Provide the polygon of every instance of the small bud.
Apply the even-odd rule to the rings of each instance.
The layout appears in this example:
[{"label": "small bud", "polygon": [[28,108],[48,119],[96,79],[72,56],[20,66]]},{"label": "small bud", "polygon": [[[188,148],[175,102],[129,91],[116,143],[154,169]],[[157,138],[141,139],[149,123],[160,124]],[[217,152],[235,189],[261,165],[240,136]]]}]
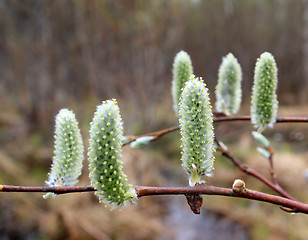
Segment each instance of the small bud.
[{"label": "small bud", "polygon": [[179,100],[181,96],[182,90],[182,89],[185,85],[185,82],[189,81],[190,77],[193,73],[193,69],[191,60],[189,54],[184,51],[180,51],[175,57],[173,65],[173,76],[172,87],[173,107],[175,112],[178,117]]},{"label": "small bud", "polygon": [[136,148],[146,145],[154,139],[154,136],[144,136],[142,137],[141,137],[130,143],[130,147],[132,148]]},{"label": "small bud", "polygon": [[51,197],[55,197],[57,195],[55,193],[49,192],[46,194],[42,196],[44,197],[42,198],[47,199]]},{"label": "small bud", "polygon": [[266,150],[262,148],[258,147],[257,146],[257,151],[258,151],[260,155],[267,159],[269,159],[270,155],[270,153]]},{"label": "small bud", "polygon": [[244,192],[245,190],[245,182],[239,179],[236,179],[233,184],[232,189],[235,194],[239,194]]},{"label": "small bud", "polygon": [[230,53],[225,57],[224,57],[219,69],[218,78],[218,83],[215,90],[216,96],[216,109],[218,112],[222,112],[227,115],[233,114],[237,113],[240,107],[242,96],[241,84],[242,78],[242,72],[241,67],[237,59]]},{"label": "small bud", "polygon": [[256,141],[257,141],[266,148],[268,148],[270,145],[270,141],[262,134],[258,132],[254,131],[252,131],[252,135]]},{"label": "small bud", "polygon": [[121,140],[122,144],[125,144],[129,142],[130,141],[127,137],[123,136]]},{"label": "small bud", "polygon": [[227,152],[228,151],[228,147],[221,141],[219,141],[219,145],[223,148],[223,150]]}]

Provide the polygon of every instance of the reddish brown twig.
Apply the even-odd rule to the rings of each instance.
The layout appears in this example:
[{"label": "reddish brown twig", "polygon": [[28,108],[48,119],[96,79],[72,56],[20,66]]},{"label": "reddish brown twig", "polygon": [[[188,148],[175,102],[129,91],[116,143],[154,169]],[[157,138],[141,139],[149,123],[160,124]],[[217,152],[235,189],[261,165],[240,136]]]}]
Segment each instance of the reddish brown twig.
[{"label": "reddish brown twig", "polygon": [[[175,126],[173,127],[172,127],[153,132],[144,134],[139,136],[126,136],[126,137],[129,141],[123,144],[123,146],[124,146],[132,142],[141,137],[148,136],[154,136],[153,140],[152,141],[156,140],[162,136],[166,134],[174,131],[179,130],[179,126]],[[218,113],[216,113],[214,118],[213,119],[214,122],[222,122],[243,121],[250,121],[251,117],[247,115],[239,116],[225,116],[221,115]],[[293,122],[296,123],[307,123],[308,121],[308,117],[277,117],[276,123],[291,123]]]},{"label": "reddish brown twig", "polygon": [[[200,185],[193,187],[158,187],[138,186],[134,186],[138,199],[144,196],[159,195],[196,195],[200,194],[211,195],[216,195],[242,198],[266,202],[277,205],[282,206],[285,212],[287,208],[289,212],[296,212],[308,214],[308,204],[306,204],[285,198],[273,195],[263,193],[251,190],[246,188],[239,193],[235,192],[231,189],[227,188],[223,188],[212,186],[207,186]],[[79,192],[92,192],[96,190],[92,186],[58,187],[32,187],[18,186],[0,185],[0,192],[52,192],[57,194],[61,194]]]},{"label": "reddish brown twig", "polygon": [[[248,115],[245,115],[241,116],[226,116],[214,117],[213,121],[216,122],[233,121],[250,121],[251,119],[252,118]],[[307,123],[308,121],[308,117],[277,117],[276,119],[276,123]]]},{"label": "reddish brown twig", "polygon": [[270,168],[270,173],[272,181],[276,186],[281,188],[278,182],[277,177],[277,176],[274,170],[274,166],[273,159],[274,151],[271,145],[268,145],[270,146],[266,149],[269,151],[270,155],[268,159],[269,160]]},{"label": "reddish brown twig", "polygon": [[[285,198],[259,192],[246,189],[239,194],[232,191],[232,189],[222,188],[212,186],[208,186],[184,187],[171,188],[163,187],[153,187],[135,186],[136,192],[139,198],[143,196],[154,195],[176,195],[183,194],[187,196],[192,195],[206,194],[209,195],[220,195],[224,196],[244,198],[266,202],[278,205],[280,205],[282,210],[293,213],[296,212],[308,213],[308,205],[297,201],[284,190],[273,180],[273,183],[257,172],[255,170],[248,167],[233,157],[230,152],[226,151],[218,144],[218,147],[222,154],[228,158],[242,171],[259,179],[278,193],[285,197]],[[50,192],[60,194],[79,192],[85,192],[96,191],[92,186],[70,187],[30,187],[18,186],[0,185],[0,192]],[[127,136],[129,142],[122,145],[125,145],[143,136],[154,136],[153,141],[168,133],[178,130],[178,126],[173,127],[146,134],[139,136]],[[233,121],[250,121],[250,116],[218,116],[214,118],[214,122]],[[308,117],[277,117],[277,123],[290,122],[308,122]],[[273,163],[270,164],[273,171]]]},{"label": "reddish brown twig", "polygon": [[232,161],[232,163],[236,166],[242,171],[258,179],[264,183],[278,193],[286,198],[296,201],[297,200],[290,195],[283,189],[278,185],[277,185],[270,181],[262,175],[255,170],[242,163],[242,162],[234,158],[230,152],[231,151],[227,151],[222,147],[221,146],[218,141],[216,141],[218,146],[219,151],[226,157]]},{"label": "reddish brown twig", "polygon": [[177,126],[173,126],[175,127],[172,127],[164,129],[158,131],[145,134],[144,134],[140,136],[126,136],[126,137],[129,141],[123,144],[123,146],[124,146],[131,143],[132,142],[141,137],[149,136],[153,136],[154,138],[151,140],[153,141],[159,138],[168,133],[178,130],[180,128]]},{"label": "reddish brown twig", "polygon": [[246,188],[238,194],[231,189],[227,188],[223,188],[212,186],[207,186],[200,185],[193,187],[151,187],[135,186],[138,197],[153,195],[170,195],[189,194],[193,195],[195,194],[218,195],[232,197],[244,198],[249,199],[266,202],[282,206],[291,209],[290,212],[297,212],[308,213],[308,204],[301,203],[293,200],[282,197],[277,196],[250,190]]},{"label": "reddish brown twig", "polygon": [[84,192],[95,191],[93,187],[91,186],[80,186],[64,187],[66,186],[60,187],[36,187],[18,186],[4,185],[0,185],[0,192],[52,192],[57,194],[61,194],[77,192]]},{"label": "reddish brown twig", "polygon": [[[270,181],[262,175],[253,169],[247,166],[241,162],[235,159],[230,153],[226,151],[218,144],[220,150],[222,151],[223,155],[230,159],[240,170],[250,175],[255,177],[267,185],[275,191],[281,195],[292,200],[297,200],[291,196],[278,184],[276,175],[273,168],[273,152],[271,152],[271,158],[270,162],[271,168],[270,172],[273,182]],[[126,136],[130,141],[124,144],[125,145],[130,143],[138,138],[145,136],[154,136],[154,139],[152,141],[156,140],[162,136],[166,134],[180,129],[176,126],[169,128],[153,132],[138,136]],[[247,115],[239,116],[226,116],[216,113],[213,122],[236,121],[250,121],[251,117]],[[276,122],[281,123],[301,122],[303,123],[308,122],[308,117],[277,117]]]}]

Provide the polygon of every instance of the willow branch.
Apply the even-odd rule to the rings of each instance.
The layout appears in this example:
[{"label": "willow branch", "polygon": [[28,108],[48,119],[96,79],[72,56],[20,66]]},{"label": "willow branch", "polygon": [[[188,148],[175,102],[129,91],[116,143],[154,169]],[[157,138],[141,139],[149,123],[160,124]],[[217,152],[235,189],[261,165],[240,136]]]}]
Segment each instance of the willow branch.
[{"label": "willow branch", "polygon": [[18,186],[4,185],[0,185],[0,192],[52,192],[58,194],[62,194],[78,192],[84,192],[97,191],[91,186],[84,186],[58,187],[36,187]]},{"label": "willow branch", "polygon": [[227,188],[223,188],[212,186],[204,186],[200,185],[195,187],[176,187],[170,188],[148,187],[138,187],[140,186],[135,187],[138,197],[153,195],[164,195],[177,194],[175,195],[182,194],[195,194],[216,195],[241,198],[243,198],[266,202],[285,207],[290,208],[290,212],[297,212],[308,213],[308,204],[301,203],[299,202],[282,197],[277,196],[250,190],[246,188],[240,193],[236,193],[231,189]]},{"label": "willow branch", "polygon": [[[225,188],[210,186],[199,185],[194,187],[158,187],[138,186],[134,186],[138,197],[139,198],[146,196],[159,195],[194,195],[198,194],[211,195],[215,195],[241,198],[265,202],[281,206],[284,211],[293,212],[303,213],[308,214],[308,205],[300,202],[277,196],[255,191],[245,188],[240,192],[236,192],[229,188]],[[0,185],[0,192],[52,192],[58,194],[72,193],[81,192],[92,192],[96,190],[91,186],[58,187],[34,187],[18,186]]]},{"label": "willow branch", "polygon": [[275,185],[280,187],[277,179],[277,176],[274,170],[274,165],[273,161],[274,151],[272,146],[271,145],[267,148],[270,154],[269,158],[268,158],[270,166],[270,173],[272,181]]},{"label": "willow branch", "polygon": [[258,179],[264,183],[272,189],[278,193],[282,196],[289,199],[296,201],[297,200],[290,195],[282,188],[277,184],[277,185],[270,181],[261,174],[260,173],[244,164],[240,161],[234,158],[230,152],[231,151],[226,151],[223,147],[222,148],[217,140],[218,150],[226,157],[231,160],[234,165],[238,167],[241,171]]},{"label": "willow branch", "polygon": [[123,144],[123,146],[124,146],[131,143],[132,142],[141,137],[149,136],[153,136],[154,138],[153,137],[152,141],[156,140],[166,134],[169,133],[179,130],[179,126],[176,126],[168,128],[153,132],[144,134],[140,136],[126,136],[126,137],[129,141]]},{"label": "willow branch", "polygon": [[[241,116],[224,116],[214,117],[213,121],[216,122],[234,121],[250,121],[251,119],[252,118],[248,115],[245,115]],[[277,117],[276,119],[276,123],[307,123],[308,121],[308,117]]]},{"label": "willow branch", "polygon": [[[175,126],[173,127],[172,127],[153,132],[137,136],[126,136],[126,137],[129,141],[123,144],[123,146],[124,146],[132,142],[141,137],[148,136],[152,136],[154,137],[152,141],[156,140],[166,134],[169,133],[179,130],[179,126]],[[244,121],[250,121],[251,119],[252,118],[248,115],[236,116],[221,116],[220,113],[216,113],[214,119],[213,117],[213,122],[223,122]],[[307,123],[308,121],[308,117],[277,117],[276,122],[277,123]]]},{"label": "willow branch", "polygon": [[[253,169],[247,166],[241,162],[237,160],[228,152],[219,146],[219,150],[221,151],[223,155],[230,159],[240,170],[250,175],[255,177],[261,181],[278,193],[283,196],[290,199],[296,200],[286,192],[274,179],[276,179],[276,175],[272,176],[273,182],[270,181],[262,175]],[[126,136],[130,141],[122,145],[124,146],[141,137],[146,136],[154,136],[154,139],[152,141],[156,140],[166,134],[180,129],[177,126],[172,127],[157,131],[138,136]],[[250,121],[251,119],[250,115],[236,116],[224,116],[219,113],[215,113],[215,117],[213,119],[214,122],[221,122],[244,121]],[[308,123],[308,117],[277,117],[276,123]]]}]

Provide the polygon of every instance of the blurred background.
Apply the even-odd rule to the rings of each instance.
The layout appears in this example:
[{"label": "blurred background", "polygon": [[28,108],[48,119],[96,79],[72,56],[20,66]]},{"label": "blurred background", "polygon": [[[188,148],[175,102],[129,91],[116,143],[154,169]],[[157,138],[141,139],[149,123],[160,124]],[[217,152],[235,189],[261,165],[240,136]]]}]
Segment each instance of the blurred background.
[{"label": "blurred background", "polygon": [[[241,114],[249,114],[250,95],[256,58],[265,51],[271,52],[276,59],[279,71],[278,99],[280,103],[279,116],[307,116],[308,86],[308,0],[302,0],[188,0],[148,1],[66,0],[42,1],[28,0],[0,0],[0,184],[44,186],[53,153],[54,117],[62,107],[75,111],[87,147],[89,124],[97,105],[103,100],[114,98],[118,100],[127,135],[136,135],[176,125],[178,121],[173,112],[171,97],[172,64],[175,54],[181,50],[187,51],[192,59],[195,75],[203,77],[211,93],[211,101],[215,102],[214,92],[217,81],[217,72],[223,56],[231,52],[237,57],[243,71],[243,100]],[[146,197],[141,198],[136,206],[129,206],[121,211],[117,210],[111,211],[100,204],[93,193],[68,194],[44,201],[41,193],[0,193],[0,239],[194,239],[308,239],[308,218],[302,214],[290,215],[269,204],[212,196],[204,196],[204,207],[200,216],[194,215],[189,209],[183,196]],[[179,132],[167,135],[149,146],[139,149],[123,148],[124,167],[130,182],[137,185],[166,186],[187,186],[187,177],[180,165]],[[276,151],[274,160],[279,182],[292,195],[301,201],[308,202],[307,190],[308,184],[303,175],[304,169],[308,168],[308,126],[304,124],[281,124],[264,133],[271,139]],[[250,137],[251,125],[247,122],[215,124],[216,137],[225,142],[236,157],[269,177],[268,162],[255,152],[256,144]],[[270,193],[274,193],[261,183],[237,170],[229,161],[216,153],[215,176],[209,180],[209,184],[230,188],[235,178],[245,179],[247,187]],[[85,159],[85,168],[79,184],[89,185],[87,164]]]}]

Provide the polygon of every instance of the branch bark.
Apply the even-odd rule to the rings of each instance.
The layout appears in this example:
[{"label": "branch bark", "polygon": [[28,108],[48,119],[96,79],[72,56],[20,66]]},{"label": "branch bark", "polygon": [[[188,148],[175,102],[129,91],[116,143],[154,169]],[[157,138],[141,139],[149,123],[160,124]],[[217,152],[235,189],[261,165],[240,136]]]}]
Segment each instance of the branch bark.
[{"label": "branch bark", "polygon": [[[153,140],[152,141],[156,140],[166,134],[169,133],[179,130],[179,126],[174,126],[172,127],[153,132],[137,136],[126,136],[126,137],[129,141],[123,144],[123,146],[124,146],[132,142],[141,137],[148,136],[154,136]],[[250,121],[251,119],[252,118],[248,115],[236,116],[228,116],[220,115],[220,113],[215,113],[215,117],[213,118],[213,122],[222,122],[243,121]],[[276,119],[276,123],[304,123],[308,123],[308,117],[277,117]]]},{"label": "branch bark", "polygon": [[[296,199],[290,195],[278,184],[276,174],[274,180],[276,181],[272,182],[270,181],[262,175],[253,169],[247,166],[233,157],[230,152],[224,150],[218,143],[219,150],[221,151],[223,155],[230,159],[240,170],[250,175],[255,177],[264,183],[282,196],[296,201]],[[124,146],[141,137],[146,136],[154,136],[154,139],[152,141],[156,140],[166,134],[174,131],[179,130],[179,126],[172,127],[157,131],[138,136],[126,136],[130,141],[122,145]],[[250,121],[251,119],[250,115],[234,116],[229,116],[221,115],[221,113],[214,113],[215,117],[213,119],[214,122],[239,121]],[[298,123],[308,123],[308,117],[276,117],[276,123],[293,123],[291,122]]]},{"label": "branch bark", "polygon": [[[213,121],[216,122],[234,121],[250,121],[251,119],[252,118],[248,115],[245,115],[241,116],[226,116],[214,117]],[[277,117],[276,119],[276,123],[307,123],[308,121],[308,117]]]},{"label": "branch bark", "polygon": [[[212,186],[199,185],[194,187],[158,187],[134,186],[138,197],[140,198],[144,196],[157,195],[196,195],[200,194],[211,195],[216,195],[249,199],[253,200],[266,202],[280,206],[283,211],[294,213],[303,213],[308,214],[308,205],[297,201],[279,186],[270,181],[255,170],[248,167],[233,157],[230,152],[226,151],[218,144],[219,149],[223,155],[230,159],[238,168],[244,172],[257,178],[284,197],[281,197],[260,192],[255,191],[245,188],[241,192],[236,192],[231,189]],[[58,187],[32,187],[20,186],[0,185],[0,192],[51,192],[57,194],[62,194],[80,192],[90,192],[97,191],[91,186]],[[168,133],[178,130],[178,126],[173,127],[150,133],[139,136],[127,136],[130,142],[135,140],[140,137],[145,136],[154,136],[153,140],[157,140],[160,137]],[[214,122],[233,121],[250,121],[250,116],[220,116],[214,118]],[[308,122],[308,117],[277,117],[277,123],[303,122]]]},{"label": "branch bark", "polygon": [[270,168],[270,173],[272,180],[272,181],[276,186],[280,186],[277,179],[277,176],[274,169],[274,161],[273,163],[274,150],[272,146],[271,145],[266,149],[269,151],[270,155],[268,159],[269,160]]},{"label": "branch bark", "polygon": [[261,174],[255,170],[249,167],[233,157],[229,151],[227,151],[219,145],[219,142],[217,141],[218,148],[224,156],[231,160],[234,165],[238,167],[241,171],[246,173],[249,175],[253,176],[258,179],[264,183],[272,189],[278,193],[282,196],[289,199],[296,201],[296,199],[294,198],[285,191],[281,186],[270,181]]},{"label": "branch bark", "polygon": [[[308,214],[308,205],[300,202],[277,196],[255,191],[245,188],[240,192],[236,192],[229,188],[225,188],[210,186],[199,185],[194,187],[158,187],[138,186],[134,186],[138,197],[139,198],[146,196],[159,195],[195,195],[199,194],[210,195],[217,195],[222,196],[242,198],[259,201],[265,202],[281,206],[286,212],[285,208],[290,209],[289,212],[296,213],[303,213]],[[58,187],[34,187],[18,186],[0,185],[0,192],[52,192],[58,194],[62,194],[80,192],[92,192],[96,190],[91,186]]]},{"label": "branch bark", "polygon": [[158,195],[166,195],[193,194],[218,195],[222,196],[242,198],[266,202],[285,207],[290,208],[290,212],[299,212],[308,214],[308,204],[306,204],[296,201],[282,197],[264,193],[251,190],[246,188],[242,191],[238,193],[234,192],[231,188],[223,188],[212,186],[207,186],[199,185],[194,187],[171,187],[173,188],[165,187],[151,187],[135,186],[136,191],[139,198],[143,196]]}]

